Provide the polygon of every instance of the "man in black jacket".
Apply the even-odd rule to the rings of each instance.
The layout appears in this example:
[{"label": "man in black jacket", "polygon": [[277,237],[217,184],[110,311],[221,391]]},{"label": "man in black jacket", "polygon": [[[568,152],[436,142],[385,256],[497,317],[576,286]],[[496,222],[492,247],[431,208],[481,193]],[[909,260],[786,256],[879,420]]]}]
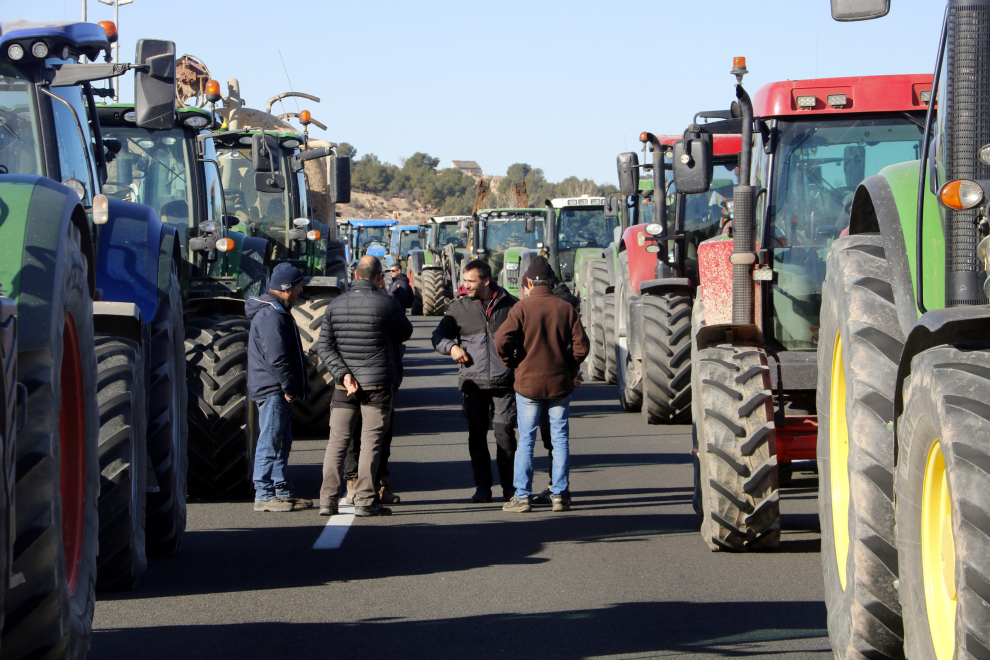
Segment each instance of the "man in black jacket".
[{"label": "man in black jacket", "polygon": [[298,330],[289,310],[303,289],[303,276],[299,269],[283,262],[273,270],[269,292],[249,299],[245,305],[246,315],[251,320],[248,351],[248,387],[250,396],[259,408],[259,435],[255,459],[254,481],[255,487],[254,511],[284,512],[312,508],[312,500],[295,497],[288,475],[288,460],[292,442],[290,412],[293,401],[306,397],[308,385],[305,375],[303,351]]},{"label": "man in black jacket", "polygon": [[393,280],[387,290],[388,294],[393,295],[400,304],[404,310],[412,307],[413,295],[407,276],[401,272],[401,268],[397,262],[390,267],[390,274]]},{"label": "man in black jacket", "polygon": [[375,481],[382,439],[388,425],[398,373],[395,357],[395,345],[410,339],[412,326],[396,299],[380,290],[384,281],[380,260],[368,254],[358,262],[351,290],[331,302],[325,310],[318,346],[319,355],[336,382],[330,421],[330,436],[324,460],[323,481],[320,496],[320,515],[334,515],[337,511],[343,463],[350,440],[360,427],[361,447],[354,500],[356,516],[390,515],[391,511],[375,502]]},{"label": "man in black jacket", "polygon": [[475,502],[491,502],[493,481],[487,437],[490,418],[493,423],[497,447],[496,458],[503,495],[507,501],[513,496],[513,470],[516,441],[515,435],[516,417],[515,394],[513,390],[513,371],[502,363],[497,354],[493,336],[518,300],[492,282],[490,265],[481,260],[473,260],[464,266],[463,279],[468,295],[453,301],[432,336],[432,344],[438,352],[452,357],[459,366],[459,387],[463,395],[462,411],[468,422],[468,442],[476,490],[471,500]]}]

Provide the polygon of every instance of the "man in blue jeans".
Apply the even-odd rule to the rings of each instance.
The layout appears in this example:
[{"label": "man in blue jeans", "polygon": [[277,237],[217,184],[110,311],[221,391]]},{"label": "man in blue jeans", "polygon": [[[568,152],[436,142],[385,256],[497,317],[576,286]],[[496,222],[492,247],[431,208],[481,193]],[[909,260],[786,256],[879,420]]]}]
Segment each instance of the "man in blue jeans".
[{"label": "man in blue jeans", "polygon": [[303,275],[299,269],[287,263],[281,263],[273,270],[268,292],[245,301],[246,315],[251,321],[248,351],[248,387],[250,396],[259,408],[259,436],[256,451],[254,477],[255,493],[254,512],[286,512],[311,508],[313,501],[295,496],[288,474],[288,460],[292,442],[290,412],[294,401],[304,399],[308,390],[302,346],[297,327],[289,311],[303,289]]},{"label": "man in blue jeans", "polygon": [[495,335],[495,344],[500,359],[508,366],[515,369],[514,385],[519,433],[514,465],[514,480],[515,494],[503,507],[504,512],[531,512],[532,465],[533,452],[542,409],[548,408],[553,446],[551,497],[553,511],[566,511],[570,508],[569,485],[569,407],[571,392],[581,384],[580,365],[588,353],[589,343],[575,308],[552,293],[553,271],[544,257],[535,257],[525,275],[527,296],[510,310],[508,316]]}]

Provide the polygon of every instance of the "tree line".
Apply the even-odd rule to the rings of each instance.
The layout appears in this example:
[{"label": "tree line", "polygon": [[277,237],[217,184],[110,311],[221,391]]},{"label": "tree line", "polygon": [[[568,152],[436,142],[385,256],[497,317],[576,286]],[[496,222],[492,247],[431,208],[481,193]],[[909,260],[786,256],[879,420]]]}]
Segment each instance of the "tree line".
[{"label": "tree line", "polygon": [[[417,152],[397,165],[381,162],[375,154],[367,153],[358,158],[356,147],[347,143],[340,143],[337,154],[352,158],[352,186],[357,189],[390,197],[400,196],[432,208],[439,215],[462,215],[471,213],[475,195],[475,179],[455,168],[438,169],[440,160],[422,152]],[[510,208],[517,205],[513,184],[524,180],[531,205],[542,207],[545,198],[617,194],[619,189],[611,184],[599,185],[592,180],[569,177],[558,183],[548,182],[542,170],[523,163],[517,163],[510,166],[498,185],[491,190],[485,206],[489,208]]]}]

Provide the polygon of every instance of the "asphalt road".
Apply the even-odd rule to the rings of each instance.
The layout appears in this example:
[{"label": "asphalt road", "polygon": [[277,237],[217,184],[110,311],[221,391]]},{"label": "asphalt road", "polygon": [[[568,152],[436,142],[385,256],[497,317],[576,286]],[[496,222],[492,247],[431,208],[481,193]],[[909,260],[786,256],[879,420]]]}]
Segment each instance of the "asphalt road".
[{"label": "asphalt road", "polygon": [[[782,495],[782,542],[778,552],[747,556],[710,553],[700,537],[691,504],[690,427],[647,427],[639,415],[620,411],[614,387],[590,382],[578,390],[571,407],[572,511],[554,514],[542,506],[530,514],[502,513],[501,502],[470,504],[473,487],[453,361],[433,352],[428,339],[437,319],[418,319],[406,356],[406,380],[400,393],[391,466],[393,485],[403,498],[390,518],[356,519],[336,549],[314,549],[343,530],[327,530],[316,510],[278,514],[253,512],[250,502],[190,502],[188,530],[179,555],[154,561],[135,592],[99,594],[90,658],[227,658],[487,659],[730,657],[830,658],[822,593],[815,476],[802,473]],[[317,497],[325,439],[297,440],[292,454],[293,478],[302,495]],[[549,461],[538,441],[537,491],[545,484]]]}]

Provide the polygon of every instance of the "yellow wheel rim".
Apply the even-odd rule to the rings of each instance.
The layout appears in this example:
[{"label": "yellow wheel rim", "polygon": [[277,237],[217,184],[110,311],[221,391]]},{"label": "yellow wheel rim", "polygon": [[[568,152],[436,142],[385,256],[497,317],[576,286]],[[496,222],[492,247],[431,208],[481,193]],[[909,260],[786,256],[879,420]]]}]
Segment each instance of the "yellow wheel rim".
[{"label": "yellow wheel rim", "polygon": [[921,542],[923,579],[928,620],[937,660],[951,660],[954,654],[955,640],[955,621],[957,598],[955,583],[955,556],[951,522],[951,505],[944,459],[937,439],[930,448],[925,470],[921,512]]},{"label": "yellow wheel rim", "polygon": [[846,382],[843,363],[843,347],[840,334],[837,331],[834,344],[831,377],[830,403],[829,446],[832,525],[832,533],[840,585],[845,591],[847,578],[846,569],[849,546],[849,514],[850,492],[848,471],[849,439],[846,415]]}]

